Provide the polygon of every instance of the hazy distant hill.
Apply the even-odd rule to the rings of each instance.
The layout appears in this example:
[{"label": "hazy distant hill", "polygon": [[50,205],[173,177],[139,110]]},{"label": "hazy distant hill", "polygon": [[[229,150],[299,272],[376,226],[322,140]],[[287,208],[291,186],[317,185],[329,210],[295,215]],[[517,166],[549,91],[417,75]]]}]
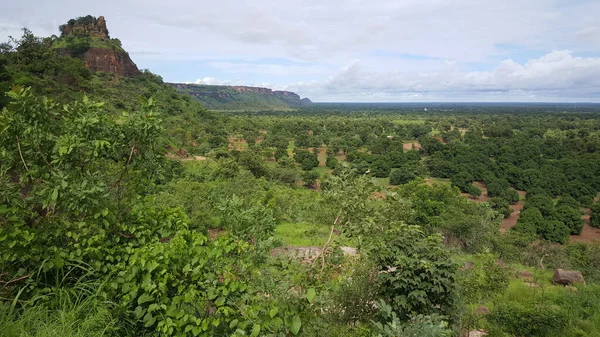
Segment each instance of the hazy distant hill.
[{"label": "hazy distant hill", "polygon": [[266,88],[242,86],[230,86],[204,85],[177,83],[167,83],[175,88],[178,92],[191,95],[194,99],[202,104],[205,108],[217,110],[268,110],[293,109],[312,104],[309,98],[301,98],[296,93],[285,91],[277,91]]}]

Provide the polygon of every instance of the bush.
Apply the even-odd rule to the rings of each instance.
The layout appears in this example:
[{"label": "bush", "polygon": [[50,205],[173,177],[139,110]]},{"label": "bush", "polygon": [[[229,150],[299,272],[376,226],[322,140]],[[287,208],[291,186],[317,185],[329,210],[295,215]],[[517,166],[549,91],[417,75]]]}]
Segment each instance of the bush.
[{"label": "bush", "polygon": [[563,197],[562,195],[556,205],[557,208],[564,206],[567,206],[575,209],[579,209],[580,205],[580,203],[575,199],[569,195],[564,195]]},{"label": "bush", "polygon": [[600,203],[596,203],[591,206],[591,213],[590,222],[591,226],[598,228],[600,228]]},{"label": "bush", "polygon": [[532,197],[528,196],[524,206],[524,210],[526,210],[533,207],[538,209],[544,217],[551,216],[554,208],[554,204],[551,198],[547,196],[541,195],[533,195]]},{"label": "bush", "polygon": [[555,221],[544,221],[540,227],[538,227],[538,234],[542,234],[543,238],[549,241],[564,244],[568,241],[570,230],[566,225],[559,221],[553,220]]},{"label": "bush", "polygon": [[373,162],[370,169],[371,169],[371,174],[379,178],[384,178],[389,176],[391,168],[388,162],[383,158],[378,158],[373,161]]},{"label": "bush", "polygon": [[400,185],[405,184],[415,179],[416,179],[417,176],[411,172],[401,169],[396,169],[390,172],[390,184],[393,185]]},{"label": "bush", "polygon": [[544,221],[544,218],[538,208],[532,207],[521,212],[519,219],[517,223],[512,229],[531,235],[536,235],[539,229],[542,225]]},{"label": "bush", "polygon": [[311,171],[307,171],[302,174],[302,177],[306,186],[314,187],[316,184],[317,179],[319,178],[319,174],[316,172]]},{"label": "bush", "polygon": [[475,197],[479,197],[482,193],[482,190],[479,188],[473,185],[468,184],[464,189],[464,193],[465,192]]},{"label": "bush", "polygon": [[328,156],[326,160],[326,166],[331,169],[335,169],[337,167],[338,163],[337,157],[336,159],[335,156]]},{"label": "bush", "polygon": [[491,208],[503,215],[504,219],[505,218],[509,217],[512,212],[509,202],[502,198],[494,197],[496,198],[492,198],[489,202]]},{"label": "bush", "polygon": [[447,314],[452,311],[455,302],[455,274],[457,267],[450,257],[442,242],[442,238],[440,234],[427,235],[417,226],[398,225],[387,232],[366,247],[367,253],[374,262],[377,269],[380,287],[380,297],[390,299],[393,310],[405,318],[416,312],[424,314],[435,313]]},{"label": "bush", "polygon": [[553,216],[556,220],[561,222],[569,228],[570,234],[579,235],[581,234],[584,224],[584,222],[581,216],[581,212],[577,208],[573,208],[568,206],[560,206],[554,211]]},{"label": "bush", "polygon": [[500,197],[504,199],[509,202],[509,203],[514,205],[520,201],[520,197],[517,191],[511,188],[507,188],[503,193],[501,193]]},{"label": "bush", "polygon": [[500,302],[496,308],[491,312],[488,319],[499,326],[503,332],[509,333],[518,336],[561,336],[563,332],[569,324],[569,318],[567,314],[559,309],[548,305],[537,305],[508,302]]}]

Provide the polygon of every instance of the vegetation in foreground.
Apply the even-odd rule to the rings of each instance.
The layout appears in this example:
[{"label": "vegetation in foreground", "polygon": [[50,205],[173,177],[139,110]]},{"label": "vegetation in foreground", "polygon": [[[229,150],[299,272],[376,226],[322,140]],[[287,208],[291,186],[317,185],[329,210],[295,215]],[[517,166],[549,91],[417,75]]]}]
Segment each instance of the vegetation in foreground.
[{"label": "vegetation in foreground", "polygon": [[[14,85],[2,103],[0,122],[0,319],[2,336],[127,336],[132,335],[217,336],[458,336],[470,330],[484,329],[492,336],[598,336],[600,332],[600,244],[568,242],[582,231],[580,208],[591,207],[591,225],[597,224],[599,122],[595,114],[554,116],[542,115],[450,114],[429,116],[386,113],[374,115],[300,116],[286,114],[221,115],[209,112],[163,84],[159,77],[147,72],[134,79],[87,72],[80,59],[54,54],[52,44],[25,31],[24,37],[1,49],[0,79],[5,88]],[[508,205],[521,201],[516,191],[526,191],[524,210],[515,228],[502,235],[498,229]],[[554,268],[581,270],[586,282],[565,287],[550,282]],[[483,182],[493,202],[474,203],[459,191],[478,196],[474,181]],[[297,253],[296,245],[314,249],[309,254],[277,254],[282,245]],[[247,144],[242,150],[231,146],[231,139],[241,139]],[[356,247],[358,254],[345,255],[339,246]],[[419,148],[404,149],[404,143],[418,140]],[[430,178],[448,179],[447,184]]]}]

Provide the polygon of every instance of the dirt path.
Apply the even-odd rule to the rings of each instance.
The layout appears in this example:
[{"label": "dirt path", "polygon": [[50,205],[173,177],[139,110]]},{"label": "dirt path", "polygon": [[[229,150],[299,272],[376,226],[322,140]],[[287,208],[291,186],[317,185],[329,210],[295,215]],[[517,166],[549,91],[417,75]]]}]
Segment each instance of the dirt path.
[{"label": "dirt path", "polygon": [[403,149],[405,152],[408,151],[412,150],[414,145],[414,149],[418,150],[421,149],[421,144],[417,141],[411,141],[409,142],[404,142],[403,145]]},{"label": "dirt path", "polygon": [[589,242],[600,241],[600,228],[595,228],[590,225],[590,218],[591,210],[588,208],[582,208],[582,211],[584,211],[584,215],[581,217],[584,221],[584,226],[581,235],[570,235],[570,241],[572,242],[591,243]]}]

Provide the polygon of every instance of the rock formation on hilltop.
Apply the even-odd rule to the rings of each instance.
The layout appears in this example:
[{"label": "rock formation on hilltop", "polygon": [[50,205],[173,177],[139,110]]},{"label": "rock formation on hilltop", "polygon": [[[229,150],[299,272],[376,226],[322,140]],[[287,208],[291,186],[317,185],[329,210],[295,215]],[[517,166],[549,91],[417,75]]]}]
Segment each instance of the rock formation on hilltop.
[{"label": "rock formation on hilltop", "polygon": [[299,95],[295,93],[287,91],[279,91],[260,87],[238,86],[204,85],[178,83],[167,83],[182,93],[188,94],[207,108],[219,110],[282,110],[293,109],[312,104],[311,100],[307,98],[301,99]]},{"label": "rock formation on hilltop", "polygon": [[102,15],[97,18],[89,15],[87,16],[69,20],[67,24],[61,25],[59,28],[61,32],[61,37],[74,36],[87,36],[96,37],[102,40],[109,40],[109,33],[107,28],[105,19]]},{"label": "rock formation on hilltop", "polygon": [[89,15],[87,16],[69,20],[68,23],[60,26],[61,36],[55,43],[55,47],[60,53],[82,58],[90,71],[97,72],[110,72],[122,76],[135,76],[140,74],[140,72],[125,50],[121,46],[121,42],[117,39],[111,39],[107,27],[105,18],[102,15],[97,18]]}]

